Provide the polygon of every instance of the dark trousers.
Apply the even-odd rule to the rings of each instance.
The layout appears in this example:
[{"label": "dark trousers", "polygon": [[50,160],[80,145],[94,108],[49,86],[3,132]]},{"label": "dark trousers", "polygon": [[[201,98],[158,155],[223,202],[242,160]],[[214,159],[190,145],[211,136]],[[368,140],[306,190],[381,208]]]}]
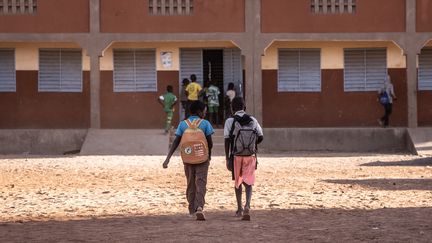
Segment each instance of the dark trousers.
[{"label": "dark trousers", "polygon": [[384,107],[384,115],[381,119],[382,123],[383,121],[383,126],[387,127],[389,124],[389,118],[392,113],[392,105],[390,102],[389,104],[385,104]]},{"label": "dark trousers", "polygon": [[205,162],[205,163],[193,165],[189,164],[184,164],[184,168],[187,181],[186,197],[189,204],[188,208],[190,214],[194,214],[198,207],[204,208],[205,200],[206,189],[208,170],[209,166],[209,162]]}]

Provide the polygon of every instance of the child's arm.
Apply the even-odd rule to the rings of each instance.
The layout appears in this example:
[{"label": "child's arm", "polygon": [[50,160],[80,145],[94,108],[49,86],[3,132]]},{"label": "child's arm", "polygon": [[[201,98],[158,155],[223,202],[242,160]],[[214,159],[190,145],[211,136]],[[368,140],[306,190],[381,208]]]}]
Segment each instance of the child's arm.
[{"label": "child's arm", "polygon": [[208,142],[209,156],[209,162],[211,159],[211,152],[213,145],[212,139],[211,135],[207,136],[206,135],[207,144]]},{"label": "child's arm", "polygon": [[171,146],[168,154],[166,158],[166,159],[163,164],[163,168],[168,168],[168,166],[170,159],[175,151],[179,145],[181,140],[181,136],[179,136],[177,135],[173,142]]},{"label": "child's arm", "polygon": [[229,138],[225,138],[224,142],[225,148],[226,164],[227,169],[229,170],[228,163],[229,158],[230,154],[230,145],[231,143]]},{"label": "child's arm", "polygon": [[157,98],[158,102],[159,103],[162,105],[163,108],[164,105],[161,99],[161,96],[160,96]]},{"label": "child's arm", "polygon": [[259,144],[263,141],[263,136],[258,136],[256,144],[258,145]]},{"label": "child's arm", "polygon": [[175,100],[172,106],[171,105],[171,109],[178,103],[178,99],[175,99]]}]

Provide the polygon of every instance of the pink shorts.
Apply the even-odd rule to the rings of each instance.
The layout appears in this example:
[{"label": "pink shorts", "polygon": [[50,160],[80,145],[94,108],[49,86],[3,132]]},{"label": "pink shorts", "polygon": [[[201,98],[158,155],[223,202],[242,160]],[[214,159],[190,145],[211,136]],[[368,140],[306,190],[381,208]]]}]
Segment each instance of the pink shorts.
[{"label": "pink shorts", "polygon": [[235,156],[234,161],[234,169],[235,187],[238,189],[243,182],[247,184],[248,185],[254,185],[255,179],[256,157],[252,156]]}]

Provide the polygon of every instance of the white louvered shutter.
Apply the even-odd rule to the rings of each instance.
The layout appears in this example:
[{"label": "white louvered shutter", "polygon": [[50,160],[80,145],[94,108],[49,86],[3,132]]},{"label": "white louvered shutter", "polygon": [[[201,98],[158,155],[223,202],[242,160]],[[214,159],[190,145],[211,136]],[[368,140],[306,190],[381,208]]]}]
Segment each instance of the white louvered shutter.
[{"label": "white louvered shutter", "polygon": [[40,49],[39,54],[39,79],[38,86],[40,92],[82,92],[82,51],[79,49]]},{"label": "white louvered shutter", "polygon": [[223,70],[224,80],[224,93],[227,91],[228,85],[231,82],[235,84],[236,90],[236,94],[241,97],[243,96],[243,69],[241,57],[241,49],[236,48],[223,49],[223,62],[224,66]]},{"label": "white louvered shutter", "polygon": [[418,82],[418,89],[421,90],[432,90],[432,49],[426,48],[427,49],[422,49],[421,53],[419,56],[419,63]]},{"label": "white louvered shutter", "polygon": [[136,91],[143,92],[156,92],[157,90],[156,58],[156,54],[155,50],[135,50],[135,63],[136,69],[135,67],[136,77]]},{"label": "white louvered shutter", "polygon": [[82,70],[82,50],[76,50],[62,49],[61,52],[61,92],[82,92],[82,82],[83,84],[82,75],[83,77]]},{"label": "white louvered shutter", "polygon": [[345,64],[344,71],[344,90],[348,92],[353,91],[377,91],[382,87],[383,83],[387,76],[387,65],[386,48],[378,48],[374,49],[344,49],[344,60]]},{"label": "white louvered shutter", "polygon": [[279,58],[278,81],[278,91],[281,92],[321,92],[321,64],[320,49],[279,49],[278,54]]},{"label": "white louvered shutter", "polygon": [[153,92],[157,91],[156,56],[155,50],[141,49],[114,49],[114,92]]},{"label": "white louvered shutter", "polygon": [[180,52],[180,80],[182,80],[186,78],[190,79],[190,74],[195,74],[197,78],[197,82],[203,85],[203,60],[202,49],[181,49]]},{"label": "white louvered shutter", "polygon": [[14,49],[0,49],[0,92],[16,92],[16,80],[15,59],[15,53]]}]

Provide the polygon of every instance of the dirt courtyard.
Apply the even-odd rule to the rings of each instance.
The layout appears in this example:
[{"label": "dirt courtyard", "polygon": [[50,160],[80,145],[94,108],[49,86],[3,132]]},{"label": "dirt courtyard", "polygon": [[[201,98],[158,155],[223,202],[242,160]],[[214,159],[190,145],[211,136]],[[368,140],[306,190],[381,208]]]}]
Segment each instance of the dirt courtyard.
[{"label": "dirt courtyard", "polygon": [[317,154],[295,153],[282,155],[260,156],[256,182],[254,189],[250,222],[243,222],[234,217],[235,203],[233,184],[222,157],[214,157],[209,171],[206,211],[207,221],[199,222],[187,216],[187,206],[184,194],[185,182],[183,167],[178,156],[173,158],[167,171],[162,169],[163,157],[151,156],[114,156],[40,157],[0,156],[0,242],[191,242],[432,242],[432,158],[407,155],[347,154]]}]

